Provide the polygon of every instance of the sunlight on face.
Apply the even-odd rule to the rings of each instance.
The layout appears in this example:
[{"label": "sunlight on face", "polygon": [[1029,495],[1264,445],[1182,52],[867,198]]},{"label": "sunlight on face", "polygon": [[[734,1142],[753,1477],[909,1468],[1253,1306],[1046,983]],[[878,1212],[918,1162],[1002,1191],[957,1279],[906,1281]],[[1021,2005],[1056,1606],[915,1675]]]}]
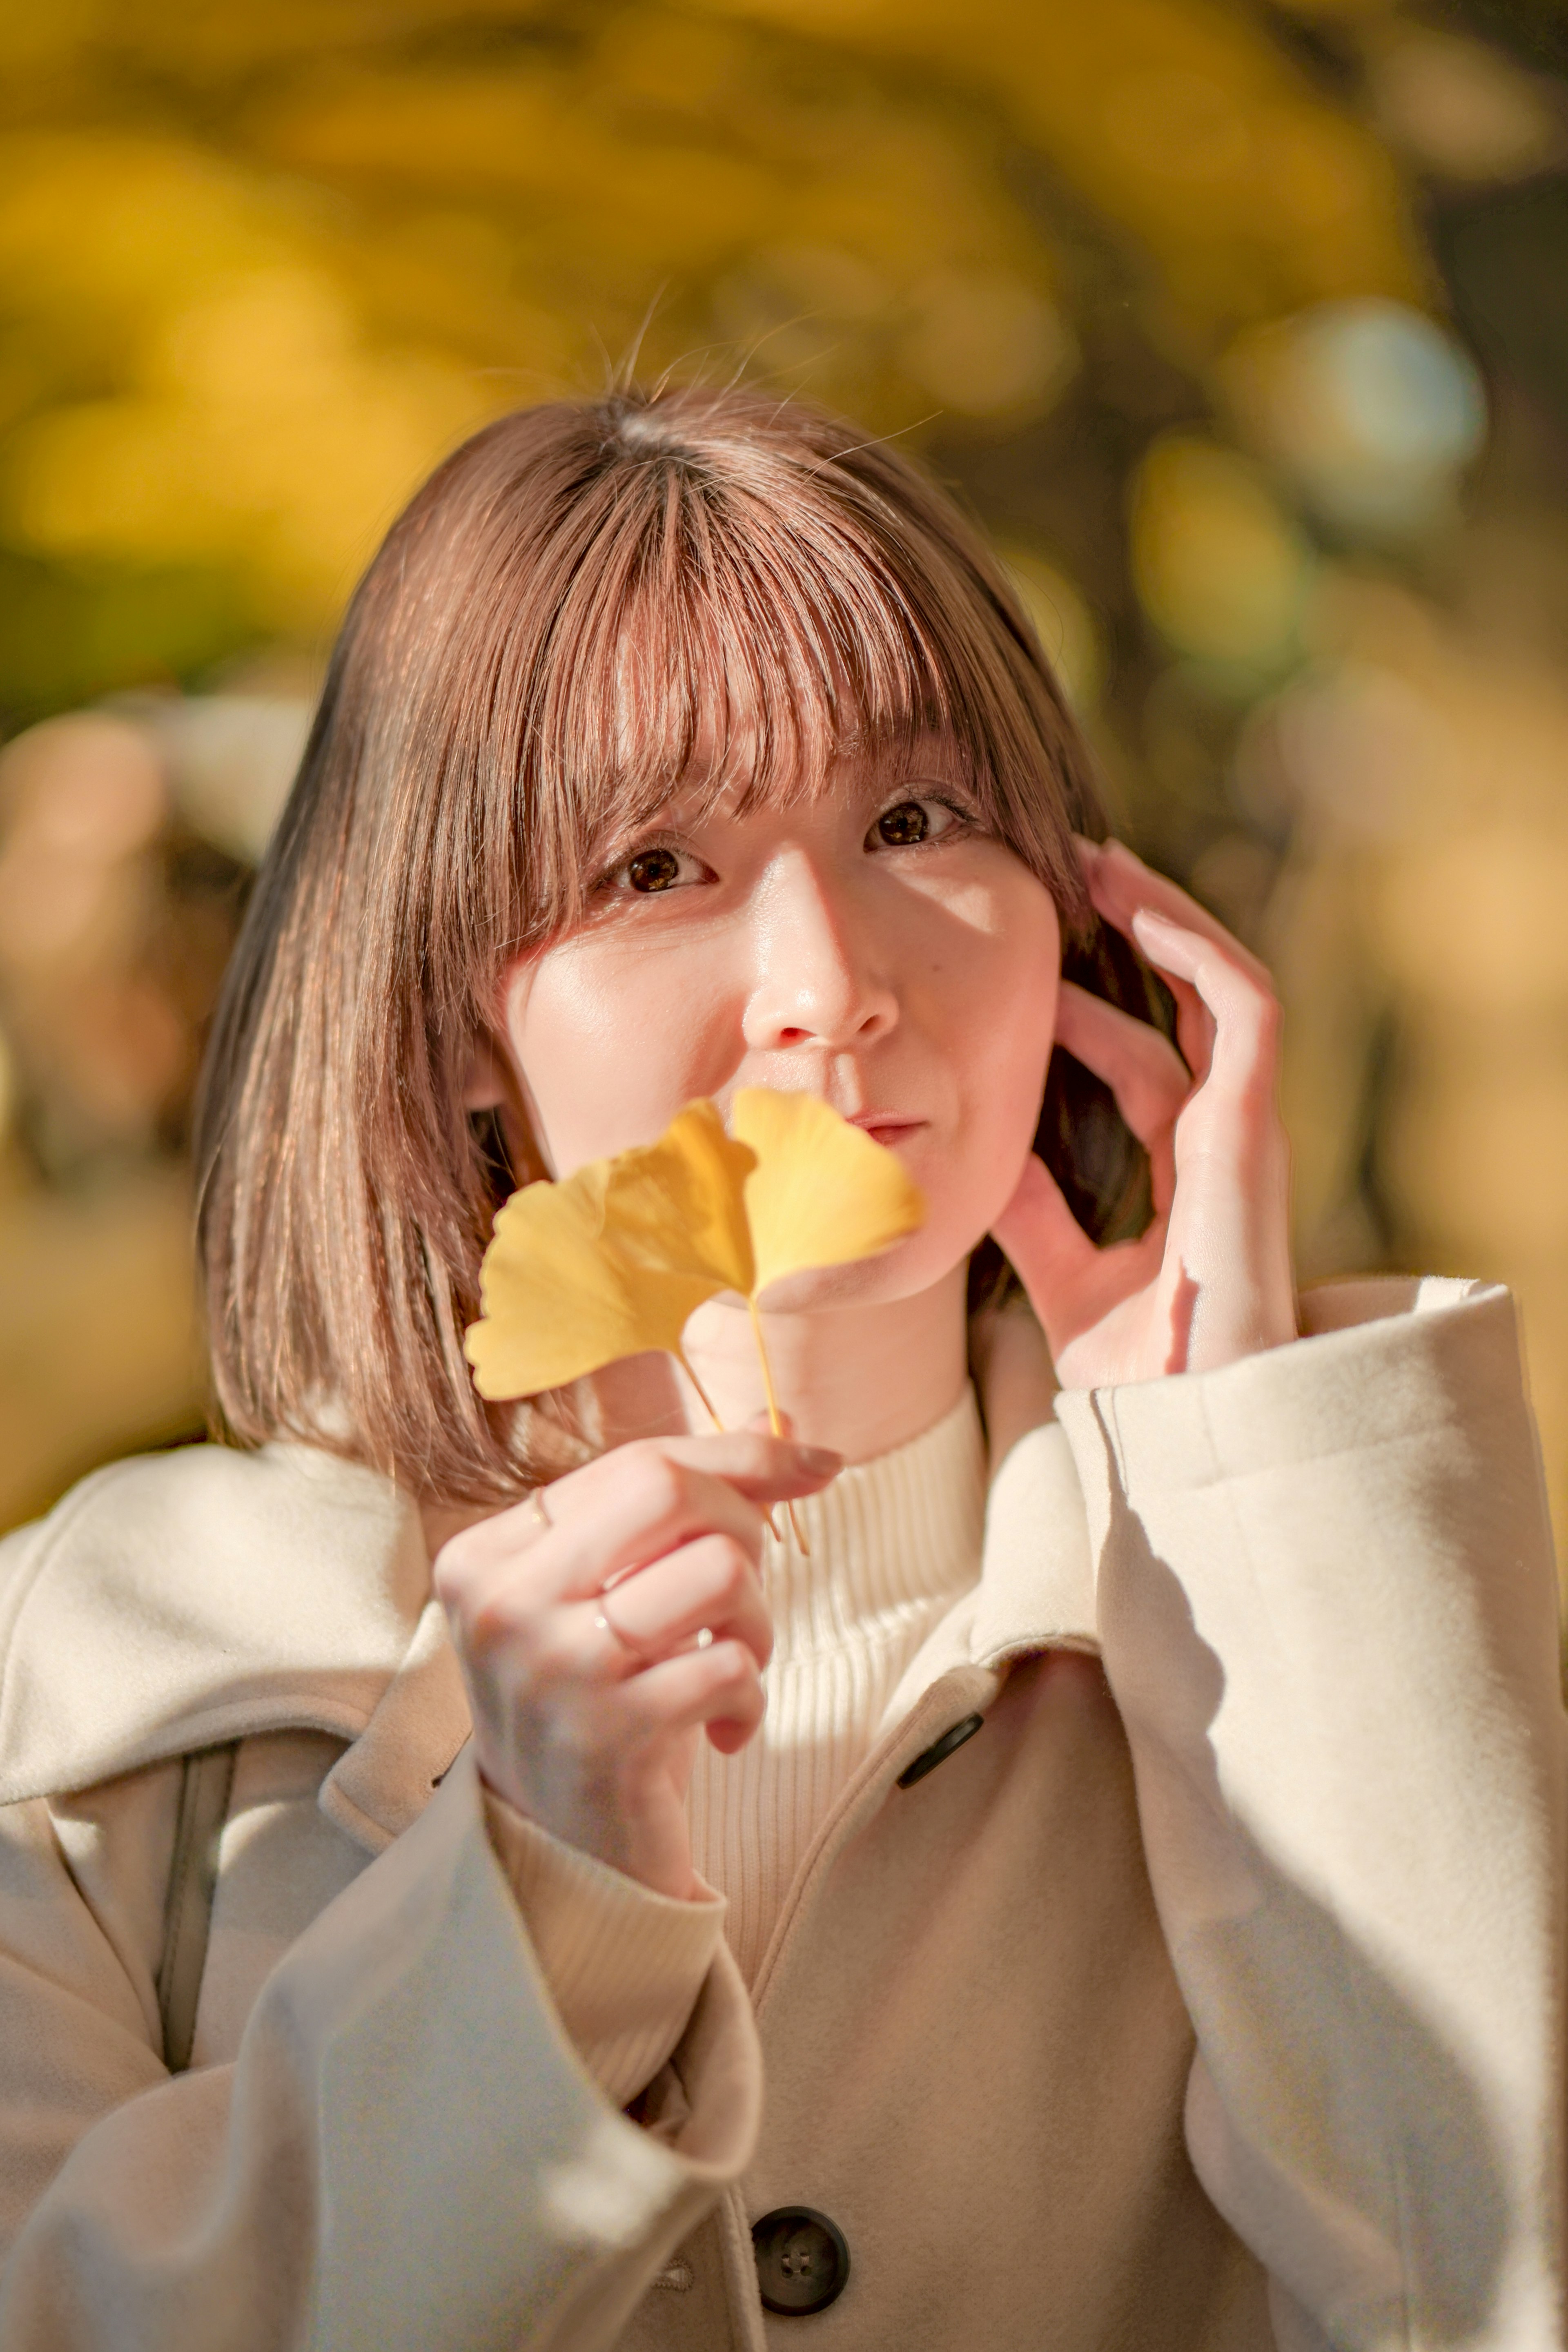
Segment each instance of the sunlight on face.
[{"label": "sunlight on face", "polygon": [[587,919],[574,931],[513,967],[504,987],[503,1028],[537,1140],[554,1175],[657,1136],[684,1102],[708,1094],[723,1106],[741,1085],[815,1092],[897,1154],[928,1197],[927,1225],[882,1258],[799,1278],[768,1303],[791,1308],[913,1295],[947,1274],[980,1240],[1012,1193],[1033,1138],[1051,1047],[1061,950],[1057,912],[1048,889],[979,819],[949,750],[939,742],[841,761],[821,795],[792,807],[703,814],[676,799],[650,831],[610,847]]}]

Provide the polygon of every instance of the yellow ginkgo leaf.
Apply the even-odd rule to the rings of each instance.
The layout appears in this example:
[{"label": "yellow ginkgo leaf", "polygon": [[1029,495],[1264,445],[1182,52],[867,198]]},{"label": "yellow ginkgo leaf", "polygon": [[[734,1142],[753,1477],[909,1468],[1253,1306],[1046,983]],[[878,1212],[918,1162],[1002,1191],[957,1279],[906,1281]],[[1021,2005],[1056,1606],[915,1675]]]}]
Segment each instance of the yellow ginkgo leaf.
[{"label": "yellow ginkgo leaf", "polygon": [[848,1263],[881,1252],[921,1225],[926,1210],[924,1196],[890,1150],[878,1144],[815,1096],[749,1087],[737,1092],[733,1107],[733,1133],[756,1154],[756,1166],[745,1181],[745,1202],[755,1263],[754,1301],[772,1284],[796,1272]]},{"label": "yellow ginkgo leaf", "polygon": [[466,1332],[465,1349],[480,1394],[492,1401],[530,1395],[572,1381],[627,1355],[663,1349],[685,1362],[681,1336],[692,1312],[721,1290],[739,1292],[750,1305],[774,1427],[781,1425],[758,1317],[758,1296],[768,1284],[798,1270],[840,1264],[882,1250],[920,1224],[923,1198],[894,1157],[813,1097],[747,1088],[736,1097],[733,1137],[708,1099],[687,1104],[656,1143],[589,1164],[561,1182],[536,1182],[517,1192],[499,1213],[481,1272],[482,1316]]},{"label": "yellow ginkgo leaf", "polygon": [[743,1142],[731,1139],[713,1102],[701,1098],[685,1107],[654,1146],[628,1150],[610,1162],[603,1226],[604,1244],[629,1265],[712,1280],[712,1287],[749,1293],[756,1280],[744,1188],[756,1165],[755,1153]]},{"label": "yellow ginkgo leaf", "polygon": [[482,1317],[466,1332],[465,1346],[480,1395],[493,1401],[526,1396],[565,1384],[626,1355],[664,1349],[678,1355],[683,1327],[695,1307],[724,1286],[723,1278],[628,1260],[604,1246],[605,1199],[614,1161],[592,1162],[562,1182],[538,1181],[516,1192],[498,1213],[481,1272]]}]

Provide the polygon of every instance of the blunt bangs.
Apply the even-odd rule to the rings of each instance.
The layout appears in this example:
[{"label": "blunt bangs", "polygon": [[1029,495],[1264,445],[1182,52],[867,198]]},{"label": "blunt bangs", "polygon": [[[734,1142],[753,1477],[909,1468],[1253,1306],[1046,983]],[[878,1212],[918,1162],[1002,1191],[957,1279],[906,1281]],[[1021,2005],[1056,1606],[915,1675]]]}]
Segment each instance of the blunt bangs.
[{"label": "blunt bangs", "polygon": [[[492,910],[491,940],[503,954],[522,951],[577,920],[601,845],[652,819],[678,791],[782,801],[820,791],[842,753],[943,732],[954,741],[983,811],[1051,888],[1071,929],[1087,918],[1082,880],[1066,837],[1087,782],[1076,735],[1001,569],[914,471],[813,412],[732,393],[530,414],[577,426],[576,446],[542,498],[486,504],[477,538],[443,533],[433,555],[474,565],[427,680],[425,713],[464,766],[464,721],[484,713],[486,740],[472,746],[475,788],[518,828],[513,897]],[[527,416],[493,427],[454,463],[507,448]]]}]

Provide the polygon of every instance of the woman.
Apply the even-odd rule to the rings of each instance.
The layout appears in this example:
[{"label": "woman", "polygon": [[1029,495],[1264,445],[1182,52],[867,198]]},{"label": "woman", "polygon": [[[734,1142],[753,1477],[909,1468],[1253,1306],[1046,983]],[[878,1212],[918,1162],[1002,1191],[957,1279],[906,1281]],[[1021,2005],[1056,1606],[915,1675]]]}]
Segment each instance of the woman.
[{"label": "woman", "polygon": [[[200,1141],[203,1249],[216,1391],[230,1443],[102,1472],[6,1548],[1,1872],[7,2244],[0,2347],[754,2347],[805,2319],[820,2341],[870,2347],[1527,2346],[1560,2340],[1562,1768],[1549,1551],[1508,1303],[1463,1283],[1356,1286],[1295,1301],[1267,980],[1208,917],[1103,835],[1079,740],[1002,574],[948,502],[890,452],[810,412],[749,394],[674,392],[514,415],[459,450],[399,520],[357,596],[219,1014]],[[820,1093],[907,1164],[929,1203],[917,1234],[769,1299],[769,1347],[793,1433],[767,1436],[745,1311],[719,1298],[687,1327],[687,1355],[731,1434],[709,1429],[671,1360],[643,1358],[524,1409],[483,1407],[461,1353],[492,1214],[513,1185],[653,1138],[683,1102],[754,1083]],[[1152,1216],[1138,1234],[1136,1172],[1085,1071],[1098,1073],[1146,1150]],[[1134,941],[1169,985],[1178,1054],[1131,954]],[[768,1531],[772,1504],[793,1505],[810,1555]]]}]

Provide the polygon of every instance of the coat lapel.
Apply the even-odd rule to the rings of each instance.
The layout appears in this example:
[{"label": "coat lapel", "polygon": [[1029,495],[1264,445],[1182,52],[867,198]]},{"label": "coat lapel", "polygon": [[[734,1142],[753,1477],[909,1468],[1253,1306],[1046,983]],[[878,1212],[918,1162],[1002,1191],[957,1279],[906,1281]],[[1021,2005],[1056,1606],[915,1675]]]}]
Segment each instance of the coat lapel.
[{"label": "coat lapel", "polygon": [[462,1674],[440,1602],[433,1598],[426,1604],[407,1653],[359,1738],[346,1749],[323,1782],[319,1800],[322,1811],[371,1853],[380,1852],[418,1817],[470,1734],[471,1721]]},{"label": "coat lapel", "polygon": [[1054,1422],[1019,1435],[992,1476],[988,1503],[980,1580],[934,1628],[896,1685],[878,1728],[879,1738],[893,1729],[936,1681],[956,1667],[997,1668],[1019,1656],[1056,1646],[1097,1651],[1093,1575],[1082,1496],[1064,1433]]}]

